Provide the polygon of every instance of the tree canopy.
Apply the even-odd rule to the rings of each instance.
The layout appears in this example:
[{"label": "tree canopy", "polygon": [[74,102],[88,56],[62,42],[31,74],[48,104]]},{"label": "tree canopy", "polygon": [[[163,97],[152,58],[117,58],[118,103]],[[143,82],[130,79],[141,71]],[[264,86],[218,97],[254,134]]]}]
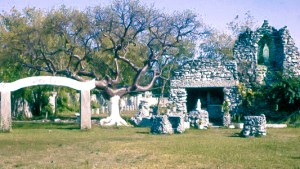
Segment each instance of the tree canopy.
[{"label": "tree canopy", "polygon": [[222,31],[212,28],[210,28],[209,32],[208,30],[209,34],[206,34],[205,38],[201,40],[201,42],[199,46],[200,57],[210,58],[220,60],[224,59],[231,60],[233,59],[233,50],[234,44],[240,34],[244,32],[248,29],[249,29],[253,30],[257,28],[257,22],[253,16],[251,15],[250,11],[247,11],[244,15],[243,17],[236,15],[234,19],[231,22],[227,23],[227,29]]},{"label": "tree canopy", "polygon": [[163,79],[170,67],[169,64],[173,63],[183,56],[190,56],[194,49],[194,43],[201,32],[204,24],[197,20],[197,15],[190,11],[178,12],[171,14],[167,14],[152,7],[143,5],[137,0],[116,0],[109,6],[104,7],[98,6],[89,8],[83,11],[67,8],[63,6],[58,9],[53,9],[47,12],[31,8],[24,9],[22,13],[14,9],[10,13],[1,13],[0,24],[0,40],[1,46],[0,50],[1,60],[12,60],[19,63],[24,67],[54,75],[65,76],[82,81],[90,79],[96,79],[96,88],[102,90],[108,98],[117,95],[122,96],[130,92],[137,91],[145,91],[150,89],[158,79]]}]

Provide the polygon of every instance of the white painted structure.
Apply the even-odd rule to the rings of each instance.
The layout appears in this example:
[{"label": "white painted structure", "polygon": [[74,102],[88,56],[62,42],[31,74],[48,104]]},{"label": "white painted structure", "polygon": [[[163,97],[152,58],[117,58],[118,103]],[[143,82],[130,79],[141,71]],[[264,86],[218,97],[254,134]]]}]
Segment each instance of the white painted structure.
[{"label": "white painted structure", "polygon": [[80,123],[81,129],[91,129],[91,109],[90,94],[90,90],[95,88],[95,81],[93,80],[86,82],[81,82],[68,78],[63,77],[47,76],[38,76],[36,77],[30,77],[18,80],[14,82],[10,83],[0,83],[1,101],[0,124],[0,130],[5,131],[11,131],[11,92],[19,89],[32,86],[43,85],[50,85],[70,87],[70,88],[81,91],[80,100],[81,106],[80,111],[81,121]]},{"label": "white painted structure", "polygon": [[117,125],[115,126],[120,126],[125,125],[123,126],[128,126],[127,122],[120,116],[119,101],[120,103],[120,96],[116,96],[118,95],[111,97],[109,103],[109,109],[110,107],[109,113],[110,111],[110,116],[106,118],[100,120],[100,125],[103,126],[112,126]]}]

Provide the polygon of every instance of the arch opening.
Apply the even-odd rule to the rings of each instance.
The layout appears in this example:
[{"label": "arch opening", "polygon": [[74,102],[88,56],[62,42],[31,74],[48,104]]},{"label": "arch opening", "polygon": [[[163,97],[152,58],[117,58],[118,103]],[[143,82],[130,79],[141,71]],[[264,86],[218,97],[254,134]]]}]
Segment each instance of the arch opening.
[{"label": "arch opening", "polygon": [[270,43],[271,41],[269,37],[270,36],[264,35],[258,43],[258,47],[257,60],[258,65],[266,65],[266,66],[270,64],[270,59],[272,56],[271,57]]},{"label": "arch opening", "polygon": [[0,125],[0,130],[5,131],[11,131],[11,121],[12,123],[11,114],[11,92],[25,87],[43,85],[64,86],[69,87],[76,90],[80,90],[80,129],[91,129],[91,107],[90,90],[95,88],[95,84],[94,80],[86,82],[79,82],[75,80],[63,77],[47,76],[38,76],[36,77],[32,77],[21,79],[11,83],[0,83],[1,100]]}]

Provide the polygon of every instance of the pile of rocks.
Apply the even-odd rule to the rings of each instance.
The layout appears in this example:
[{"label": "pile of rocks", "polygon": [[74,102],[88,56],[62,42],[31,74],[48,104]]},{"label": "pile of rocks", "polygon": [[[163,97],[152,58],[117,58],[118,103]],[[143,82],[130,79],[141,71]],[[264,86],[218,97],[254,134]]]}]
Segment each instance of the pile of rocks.
[{"label": "pile of rocks", "polygon": [[169,134],[178,133],[182,133],[185,131],[184,122],[184,115],[156,115],[152,117],[152,120],[151,133],[156,134]]},{"label": "pile of rocks", "polygon": [[209,116],[207,111],[203,110],[197,110],[193,111],[190,111],[189,114],[188,119],[189,117],[189,121],[191,125],[192,126],[199,129],[207,129],[209,125]]},{"label": "pile of rocks", "polygon": [[136,126],[143,127],[150,127],[151,125],[151,117],[152,115],[150,113],[150,108],[148,102],[145,100],[141,100],[140,104],[139,105],[139,110],[136,114],[135,116],[131,117],[130,121]]},{"label": "pile of rocks", "polygon": [[264,114],[263,114],[259,116],[245,116],[244,119],[244,126],[242,132],[241,131],[242,136],[246,137],[253,136],[266,136],[266,118]]},{"label": "pile of rocks", "polygon": [[152,120],[151,133],[156,134],[173,134],[174,132],[172,128],[172,126],[169,120],[168,121],[168,116],[166,115],[156,115],[152,117]]},{"label": "pile of rocks", "polygon": [[284,73],[286,73],[288,74],[292,72],[294,75],[299,76],[300,76],[300,54],[297,47],[296,48],[295,43],[288,30],[287,27],[284,27],[278,31],[281,33],[282,43],[284,50],[285,57],[283,63],[284,69]]}]

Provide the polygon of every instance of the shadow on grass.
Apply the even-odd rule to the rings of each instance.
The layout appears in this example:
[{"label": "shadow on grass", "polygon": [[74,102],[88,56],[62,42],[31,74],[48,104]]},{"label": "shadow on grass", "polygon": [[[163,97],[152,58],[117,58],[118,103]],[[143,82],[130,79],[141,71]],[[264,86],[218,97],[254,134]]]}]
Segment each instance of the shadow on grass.
[{"label": "shadow on grass", "polygon": [[139,131],[135,133],[140,134],[150,135],[152,133],[144,131],[142,132],[143,131]]},{"label": "shadow on grass", "polygon": [[79,124],[75,123],[54,123],[50,122],[45,123],[43,122],[39,123],[35,122],[29,123],[31,122],[19,122],[17,123],[13,123],[12,128],[15,129],[54,129],[71,130],[80,130],[80,128]]},{"label": "shadow on grass", "polygon": [[291,157],[291,159],[300,160],[300,156],[296,157]]},{"label": "shadow on grass", "polygon": [[236,133],[234,133],[228,137],[235,137],[240,138],[244,138],[243,135],[242,137],[240,132]]}]

